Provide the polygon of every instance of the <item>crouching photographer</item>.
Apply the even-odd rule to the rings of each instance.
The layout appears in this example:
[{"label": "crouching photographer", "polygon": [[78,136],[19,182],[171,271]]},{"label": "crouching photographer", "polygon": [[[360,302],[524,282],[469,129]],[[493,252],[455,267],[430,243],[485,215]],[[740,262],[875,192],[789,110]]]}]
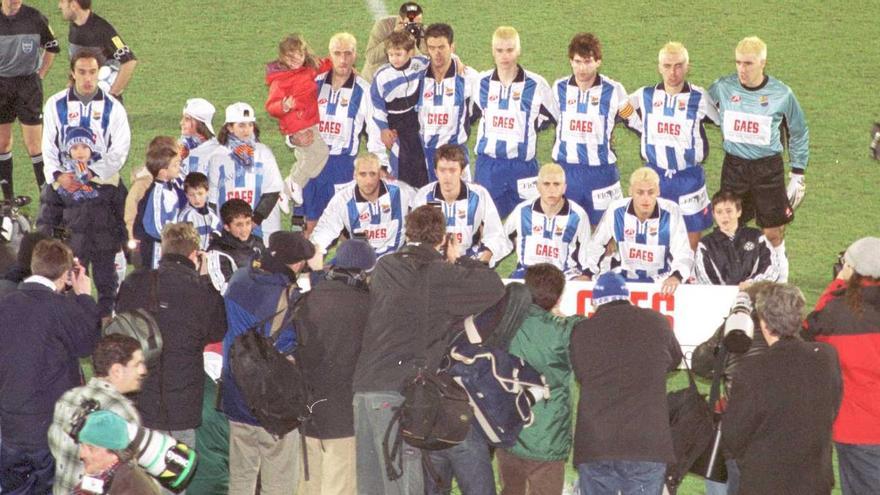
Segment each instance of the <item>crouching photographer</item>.
[{"label": "crouching photographer", "polygon": [[692,356],[692,369],[698,376],[713,380],[710,395],[711,408],[715,413],[716,433],[712,444],[707,452],[691,470],[706,477],[706,495],[723,495],[736,493],[739,473],[735,461],[726,458],[720,447],[721,417],[724,411],[727,393],[732,386],[739,363],[746,357],[765,352],[768,346],[760,330],[754,307],[755,296],[763,288],[773,284],[770,282],[756,282],[739,292],[727,318],[707,341],[697,346]]}]

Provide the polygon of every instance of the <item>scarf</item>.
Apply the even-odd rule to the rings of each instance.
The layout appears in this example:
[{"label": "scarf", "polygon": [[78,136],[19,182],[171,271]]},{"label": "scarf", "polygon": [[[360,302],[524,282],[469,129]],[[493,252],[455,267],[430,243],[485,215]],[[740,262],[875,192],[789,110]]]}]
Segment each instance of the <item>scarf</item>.
[{"label": "scarf", "polygon": [[181,146],[181,158],[185,160],[189,155],[191,151],[199,146],[206,141],[200,135],[188,136],[184,135],[180,137],[179,142]]},{"label": "scarf", "polygon": [[98,191],[89,184],[89,175],[88,164],[74,160],[68,157],[64,157],[62,161],[62,167],[64,172],[68,172],[73,174],[75,180],[68,189],[58,187],[57,191],[60,196],[72,200],[76,202],[88,199],[92,199],[98,197]]},{"label": "scarf", "polygon": [[[109,493],[110,487],[117,470],[121,464],[119,461],[112,466],[98,474],[94,475],[84,475],[84,478],[90,478],[92,483],[81,481],[73,491],[73,495],[86,495],[105,494]],[[100,491],[96,491],[100,487]],[[86,487],[83,486],[86,483]]]},{"label": "scarf", "polygon": [[252,167],[254,163],[255,140],[252,138],[245,140],[240,139],[232,134],[228,136],[227,146],[231,151],[231,155],[237,166]]}]

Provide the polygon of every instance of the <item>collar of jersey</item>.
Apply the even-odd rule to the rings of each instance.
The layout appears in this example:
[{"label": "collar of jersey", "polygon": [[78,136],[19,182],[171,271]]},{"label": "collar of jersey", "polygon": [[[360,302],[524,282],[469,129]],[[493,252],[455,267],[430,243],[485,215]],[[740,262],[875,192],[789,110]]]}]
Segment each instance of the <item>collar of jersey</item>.
[{"label": "collar of jersey", "polygon": [[[570,205],[569,201],[566,196],[562,198],[564,202],[563,206],[560,210],[555,216],[561,216],[570,214]],[[544,214],[541,204],[540,197],[533,202],[532,207],[533,211]]]},{"label": "collar of jersey", "polygon": [[[455,77],[457,73],[456,61],[455,58],[452,58],[450,65],[445,74],[444,79]],[[427,69],[426,73],[426,77],[429,78],[434,79],[433,73],[432,71],[433,63],[429,63]]]},{"label": "collar of jersey", "polygon": [[[469,191],[464,181],[460,179],[460,191],[456,201],[461,200],[467,199]],[[436,200],[445,201],[445,199],[442,194],[442,192],[439,185],[439,181],[436,181],[433,191],[433,195]]]},{"label": "collar of jersey", "polygon": [[[651,219],[659,218],[660,213],[659,200],[655,205],[655,207],[652,213],[648,218]],[[631,197],[629,203],[627,207],[627,213],[632,214],[630,215],[636,216],[635,212],[632,198]]]},{"label": "collar of jersey", "polygon": [[[591,88],[600,86],[602,83],[602,78],[601,74],[597,72],[596,76],[592,85],[591,84]],[[577,82],[573,73],[572,75],[569,79],[568,84],[572,86],[577,86]]]},{"label": "collar of jersey", "polygon": [[[512,83],[523,82],[525,79],[525,71],[518,63],[517,67],[518,71]],[[499,79],[497,68],[493,70],[491,79],[500,82],[500,77]]]},{"label": "collar of jersey", "polygon": [[[684,93],[690,93],[691,89],[690,85],[688,81],[685,81],[683,85],[682,89],[679,94]],[[664,81],[660,81],[655,87],[655,89],[664,91],[665,93],[665,86],[663,82]]]}]

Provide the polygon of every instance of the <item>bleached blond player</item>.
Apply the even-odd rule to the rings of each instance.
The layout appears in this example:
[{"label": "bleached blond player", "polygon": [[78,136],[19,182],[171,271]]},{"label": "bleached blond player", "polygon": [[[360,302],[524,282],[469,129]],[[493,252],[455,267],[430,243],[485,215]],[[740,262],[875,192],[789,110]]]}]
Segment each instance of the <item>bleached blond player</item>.
[{"label": "bleached blond player", "polygon": [[552,92],[559,123],[556,127],[556,139],[552,154],[554,161],[563,167],[569,186],[566,194],[568,198],[583,207],[589,215],[591,226],[598,224],[604,212],[612,201],[623,197],[620,184],[616,156],[612,147],[611,138],[617,120],[625,121],[630,128],[640,130],[641,123],[627,97],[626,91],[621,83],[599,73],[602,60],[602,47],[599,39],[591,33],[577,33],[570,42],[568,52],[572,74],[554,81]]},{"label": "bleached blond player", "polygon": [[538,198],[520,203],[506,220],[505,233],[509,236],[514,235],[514,241],[518,263],[510,278],[524,278],[527,267],[541,263],[550,263],[558,268],[570,279],[579,278],[586,263],[586,247],[590,239],[590,228],[588,216],[580,206],[566,197],[566,176],[562,167],[554,162],[541,167],[537,179]]},{"label": "bleached blond player", "polygon": [[712,216],[702,163],[708,153],[708,145],[703,124],[706,119],[720,125],[717,108],[704,89],[687,81],[689,66],[689,55],[687,50],[680,42],[668,42],[660,50],[658,56],[658,71],[663,79],[659,84],[640,88],[630,95],[631,103],[641,117],[641,156],[647,166],[655,170],[660,177],[660,197],[676,202],[681,210],[685,220],[691,247],[695,249],[703,231],[712,226]]},{"label": "bleached blond player", "polygon": [[[809,133],[801,107],[790,88],[778,80],[764,74],[767,57],[767,45],[759,38],[753,36],[742,39],[735,49],[737,73],[716,80],[709,88],[709,93],[718,106],[722,121],[723,143],[725,154],[721,177],[721,190],[733,192],[743,198],[742,223],[754,217],[775,250],[780,266],[780,283],[788,280],[788,262],[785,255],[784,226],[794,220],[794,210],[801,202],[805,194],[804,173],[809,157]],[[785,185],[783,157],[783,128],[787,130],[790,163],[789,184]]]},{"label": "bleached blond player", "polygon": [[610,205],[598,226],[588,246],[585,275],[592,277],[598,274],[609,243],[613,240],[617,246],[617,256],[611,260],[611,268],[621,273],[628,282],[662,282],[662,293],[668,294],[674,292],[678,285],[689,278],[694,264],[694,253],[690,247],[683,218],[678,207],[674,202],[659,197],[659,175],[649,167],[642,167],[633,172],[630,178],[630,197],[617,200]]},{"label": "bleached blond player", "polygon": [[521,51],[520,36],[514,28],[503,26],[496,29],[492,38],[492,51],[496,68],[481,73],[472,83],[473,111],[481,116],[475,149],[476,157],[475,182],[485,187],[490,193],[502,219],[506,217],[521,200],[534,197],[534,185],[539,166],[535,157],[537,133],[555,119],[550,89],[544,78],[521,67],[517,61]]}]

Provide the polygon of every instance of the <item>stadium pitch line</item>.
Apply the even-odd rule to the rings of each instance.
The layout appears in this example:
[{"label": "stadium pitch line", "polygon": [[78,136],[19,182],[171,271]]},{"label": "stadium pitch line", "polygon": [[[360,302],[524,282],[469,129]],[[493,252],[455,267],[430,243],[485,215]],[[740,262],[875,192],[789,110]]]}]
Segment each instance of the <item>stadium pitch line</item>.
[{"label": "stadium pitch line", "polygon": [[378,20],[384,18],[388,16],[388,12],[384,0],[365,0],[368,9],[373,16],[374,20]]}]

